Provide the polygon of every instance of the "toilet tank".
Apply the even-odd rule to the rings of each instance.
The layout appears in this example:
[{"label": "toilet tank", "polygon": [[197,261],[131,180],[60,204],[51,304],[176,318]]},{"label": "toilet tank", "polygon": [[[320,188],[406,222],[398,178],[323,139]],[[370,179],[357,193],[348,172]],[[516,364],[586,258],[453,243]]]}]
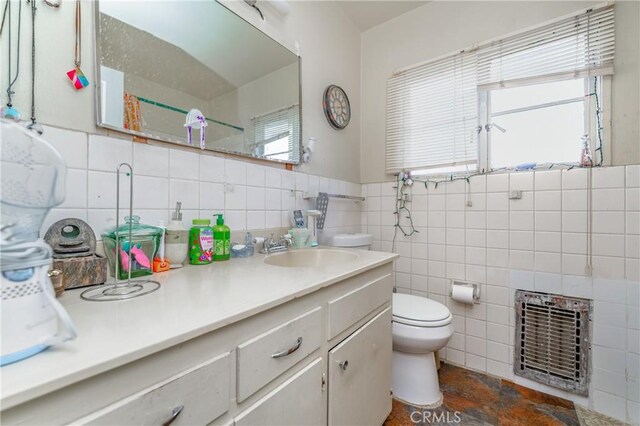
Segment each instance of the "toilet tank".
[{"label": "toilet tank", "polygon": [[373,240],[373,234],[355,233],[343,233],[341,234],[326,235],[320,239],[320,243],[328,246],[349,248],[369,250]]}]

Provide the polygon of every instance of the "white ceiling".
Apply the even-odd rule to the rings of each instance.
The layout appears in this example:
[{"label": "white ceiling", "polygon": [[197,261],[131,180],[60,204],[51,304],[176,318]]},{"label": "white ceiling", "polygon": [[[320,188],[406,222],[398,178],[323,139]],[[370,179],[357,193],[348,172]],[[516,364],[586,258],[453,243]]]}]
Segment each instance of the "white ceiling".
[{"label": "white ceiling", "polygon": [[335,0],[336,3],[353,23],[363,32],[386,21],[390,20],[423,5],[427,3],[427,0],[414,0],[410,1],[400,0],[379,0],[375,1],[363,0]]}]

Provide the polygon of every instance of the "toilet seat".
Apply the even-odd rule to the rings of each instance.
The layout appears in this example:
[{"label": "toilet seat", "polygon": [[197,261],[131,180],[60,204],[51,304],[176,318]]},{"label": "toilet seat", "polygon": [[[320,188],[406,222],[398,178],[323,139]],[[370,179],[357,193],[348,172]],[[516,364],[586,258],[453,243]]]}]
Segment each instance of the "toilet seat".
[{"label": "toilet seat", "polygon": [[450,324],[452,320],[452,315],[448,308],[442,304],[433,300],[419,296],[405,294],[393,293],[393,321],[399,323],[416,327],[441,327]]}]

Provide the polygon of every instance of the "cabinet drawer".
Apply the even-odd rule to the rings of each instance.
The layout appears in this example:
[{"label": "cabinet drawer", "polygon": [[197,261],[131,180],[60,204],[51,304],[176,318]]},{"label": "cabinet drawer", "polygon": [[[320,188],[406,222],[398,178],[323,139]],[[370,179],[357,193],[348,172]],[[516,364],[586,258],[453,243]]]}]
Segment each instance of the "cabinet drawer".
[{"label": "cabinet drawer", "polygon": [[391,411],[392,339],[392,323],[391,308],[387,308],[339,344],[329,352],[328,368],[329,386],[328,395],[329,401],[328,424],[337,426],[350,425],[382,425]]},{"label": "cabinet drawer", "polygon": [[318,425],[324,423],[324,413],[326,409],[326,405],[322,403],[322,359],[318,358],[306,367],[235,418],[234,426],[249,426],[253,425],[260,426],[287,426]]},{"label": "cabinet drawer", "polygon": [[328,302],[328,314],[329,318],[328,339],[330,340],[381,305],[390,300],[392,293],[392,282],[391,275],[387,274],[380,278],[350,292],[338,298]]},{"label": "cabinet drawer", "polygon": [[203,425],[211,422],[229,409],[230,361],[230,352],[221,355],[180,373],[170,378],[81,419],[73,424],[108,425],[156,425],[163,424],[171,418],[174,410],[181,406],[182,410],[176,417],[172,425],[188,425],[199,424]]},{"label": "cabinet drawer", "polygon": [[239,345],[237,349],[237,401],[241,402],[321,346],[321,308],[318,307],[310,311]]}]

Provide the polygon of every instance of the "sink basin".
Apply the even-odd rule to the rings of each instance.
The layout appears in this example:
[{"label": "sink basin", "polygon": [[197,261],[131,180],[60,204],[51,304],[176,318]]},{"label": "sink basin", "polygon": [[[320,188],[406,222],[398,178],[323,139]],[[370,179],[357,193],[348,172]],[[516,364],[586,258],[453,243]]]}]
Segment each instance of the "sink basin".
[{"label": "sink basin", "polygon": [[269,265],[283,267],[326,267],[351,263],[359,258],[358,254],[342,250],[322,249],[311,249],[307,250],[291,251],[283,253],[269,255],[263,261]]}]

